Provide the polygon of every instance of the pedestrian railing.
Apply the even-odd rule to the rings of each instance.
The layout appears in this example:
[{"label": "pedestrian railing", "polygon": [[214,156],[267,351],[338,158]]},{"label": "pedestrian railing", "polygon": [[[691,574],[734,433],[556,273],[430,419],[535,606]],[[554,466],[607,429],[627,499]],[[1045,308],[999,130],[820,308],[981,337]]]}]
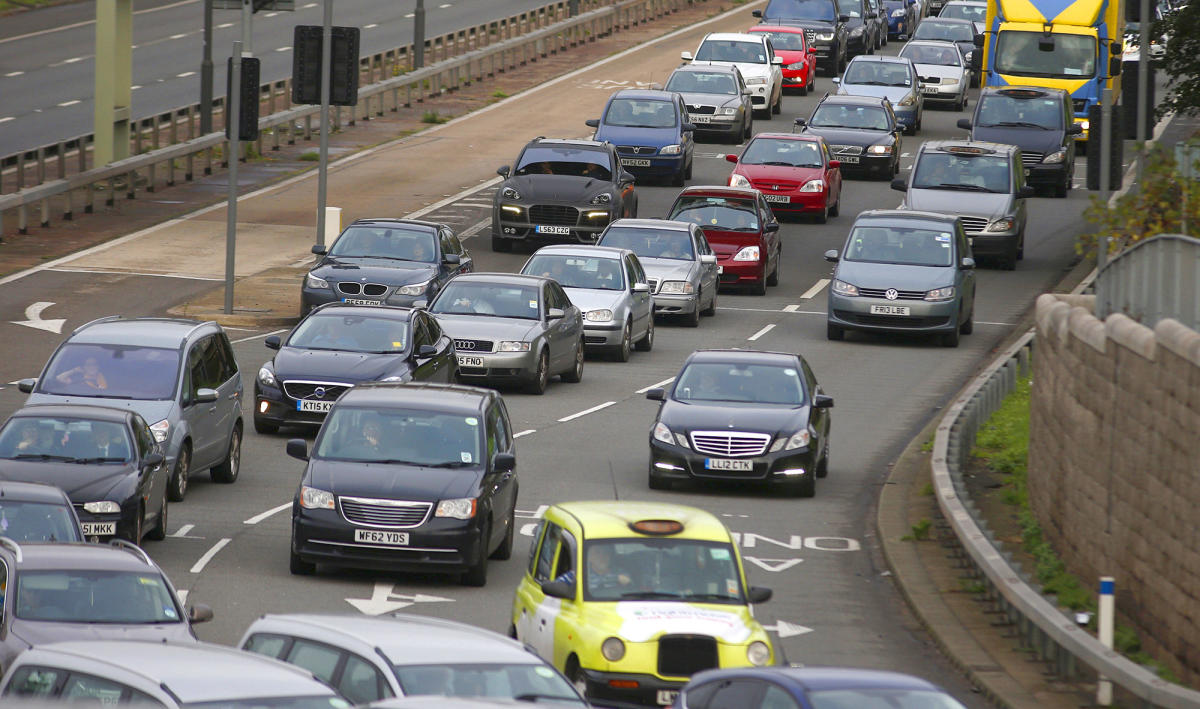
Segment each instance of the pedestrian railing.
[{"label": "pedestrian railing", "polygon": [[1172,318],[1194,330],[1200,330],[1200,239],[1177,234],[1164,234],[1140,241],[1119,253],[1099,269],[1094,284],[1096,299],[1096,317],[1103,320],[1113,313],[1122,313],[1152,329],[1160,319]]}]

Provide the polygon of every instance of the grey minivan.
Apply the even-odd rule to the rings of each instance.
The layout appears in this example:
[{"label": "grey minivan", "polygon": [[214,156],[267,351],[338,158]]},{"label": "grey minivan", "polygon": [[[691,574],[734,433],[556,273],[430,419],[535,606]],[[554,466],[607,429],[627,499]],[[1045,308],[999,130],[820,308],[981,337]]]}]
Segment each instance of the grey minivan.
[{"label": "grey minivan", "polygon": [[39,378],[19,381],[19,390],[31,394],[26,404],[91,404],[132,410],[147,421],[156,441],[162,445],[171,472],[167,492],[170,501],[181,501],[186,495],[190,471],[210,469],[213,482],[234,483],[239,475],[243,425],[241,415],[243,384],[228,337],[218,323],[166,318],[125,318],[112,316],[90,322],[74,330],[51,356]]},{"label": "grey minivan", "polygon": [[937,334],[945,347],[957,347],[960,334],[972,333],[976,282],[971,249],[959,219],[951,215],[907,210],[873,210],[860,213],[840,254],[836,249],[825,252],[824,259],[836,263],[828,299],[827,336],[829,340],[842,340],[847,330]]}]

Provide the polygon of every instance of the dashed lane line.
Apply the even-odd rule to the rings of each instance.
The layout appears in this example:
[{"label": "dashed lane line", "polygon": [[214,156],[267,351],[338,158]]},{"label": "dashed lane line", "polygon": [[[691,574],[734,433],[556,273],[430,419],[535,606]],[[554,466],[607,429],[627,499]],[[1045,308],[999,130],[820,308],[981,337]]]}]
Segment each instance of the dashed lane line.
[{"label": "dashed lane line", "polygon": [[768,324],[761,329],[753,335],[747,338],[748,341],[755,341],[769,332],[775,328],[775,324]]},{"label": "dashed lane line", "polygon": [[637,394],[643,394],[652,389],[664,386],[674,381],[675,377],[669,377],[669,378],[642,388],[636,391]]},{"label": "dashed lane line", "polygon": [[266,337],[276,334],[281,334],[287,331],[287,329],[278,329],[272,331],[238,339],[232,340],[230,344],[236,344]]},{"label": "dashed lane line", "polygon": [[199,560],[191,567],[190,572],[194,574],[200,573],[218,552],[233,540],[229,538],[222,538],[201,556]]},{"label": "dashed lane line", "polygon": [[292,502],[287,502],[245,520],[244,520],[243,524],[248,525],[255,525],[273,515],[285,510],[292,506]]},{"label": "dashed lane line", "polygon": [[830,283],[830,279],[822,278],[817,281],[814,285],[803,294],[801,296],[801,300],[810,300],[818,294]]},{"label": "dashed lane line", "polygon": [[514,434],[513,437],[514,439],[518,438],[535,433],[537,431],[534,429],[527,429]]},{"label": "dashed lane line", "polygon": [[567,416],[558,419],[558,422],[564,423],[601,410],[613,405],[617,402],[613,401],[608,401],[601,404]]}]

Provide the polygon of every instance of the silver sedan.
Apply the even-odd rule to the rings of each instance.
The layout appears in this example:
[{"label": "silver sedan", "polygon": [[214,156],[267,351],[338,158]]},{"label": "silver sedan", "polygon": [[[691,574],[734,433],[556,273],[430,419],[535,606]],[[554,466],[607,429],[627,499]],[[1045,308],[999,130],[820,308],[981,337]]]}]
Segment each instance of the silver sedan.
[{"label": "silver sedan", "polygon": [[957,44],[947,41],[921,40],[910,40],[900,52],[900,57],[910,59],[916,68],[925,102],[935,101],[952,102],[954,110],[961,110],[967,105],[969,84],[971,80],[970,67]]}]

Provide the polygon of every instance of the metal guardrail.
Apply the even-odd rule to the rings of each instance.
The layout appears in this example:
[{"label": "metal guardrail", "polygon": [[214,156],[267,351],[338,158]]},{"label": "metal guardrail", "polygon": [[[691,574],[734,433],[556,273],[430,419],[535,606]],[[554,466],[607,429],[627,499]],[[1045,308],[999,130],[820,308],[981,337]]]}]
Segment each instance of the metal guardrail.
[{"label": "metal guardrail", "polygon": [[968,385],[945,413],[936,431],[932,456],[933,485],[939,506],[959,545],[955,550],[965,570],[984,587],[983,594],[1001,619],[1014,627],[1022,646],[1033,651],[1038,659],[1046,663],[1051,673],[1066,679],[1082,678],[1085,669],[1109,679],[1113,685],[1148,707],[1179,709],[1200,707],[1200,693],[1161,679],[1156,674],[1103,645],[1030,585],[1000,546],[970,498],[961,475],[979,429],[999,406],[1007,394],[1014,390],[1019,376],[1029,371],[1033,351],[1035,330],[1031,330],[1004,352]]},{"label": "metal guardrail", "polygon": [[1096,317],[1103,320],[1113,313],[1122,313],[1153,329],[1160,319],[1174,318],[1193,330],[1200,330],[1200,239],[1178,234],[1164,234],[1137,242],[1114,257],[1100,269],[1094,282],[1096,298]]},{"label": "metal guardrail", "polygon": [[[594,7],[572,18],[533,28],[542,18],[566,15],[568,2],[561,0],[506,22],[481,25],[431,39],[447,55],[454,46],[468,51],[403,74],[411,48],[401,48],[363,59],[363,70],[380,79],[359,88],[357,107],[330,107],[333,129],[391,111],[456,88],[562,50],[707,0],[623,0],[608,5],[599,0],[582,0],[581,7]],[[52,211],[71,221],[79,200],[85,213],[93,212],[99,191],[106,206],[113,206],[120,191],[133,200],[140,188],[151,193],[160,186],[173,186],[180,171],[186,181],[193,179],[198,160],[208,175],[217,161],[227,161],[231,149],[222,132],[193,136],[197,105],[154,117],[151,131],[140,120],[135,135],[135,152],[141,152],[144,138],[152,144],[148,151],[98,168],[87,169],[87,136],[76,139],[73,150],[69,141],[59,141],[53,151],[45,147],[36,151],[36,185],[24,187],[25,152],[19,156],[17,192],[0,195],[0,237],[5,233],[11,214],[15,214],[17,231],[28,232],[31,211],[36,210],[38,224],[49,227]],[[319,106],[297,106],[274,113],[276,96],[290,97],[290,79],[263,86],[270,115],[259,119],[260,137],[254,145],[260,155],[266,146],[278,151],[283,140],[292,145],[298,136],[311,141],[314,117],[319,117]],[[46,179],[52,152],[58,178]],[[68,175],[67,162],[78,160],[78,171]],[[504,31],[514,35],[504,39],[493,39],[492,34]],[[175,143],[180,132],[186,132],[189,138]],[[159,147],[165,131],[169,145]],[[437,52],[427,50],[426,57],[434,58]],[[470,49],[472,43],[485,46]]]}]

